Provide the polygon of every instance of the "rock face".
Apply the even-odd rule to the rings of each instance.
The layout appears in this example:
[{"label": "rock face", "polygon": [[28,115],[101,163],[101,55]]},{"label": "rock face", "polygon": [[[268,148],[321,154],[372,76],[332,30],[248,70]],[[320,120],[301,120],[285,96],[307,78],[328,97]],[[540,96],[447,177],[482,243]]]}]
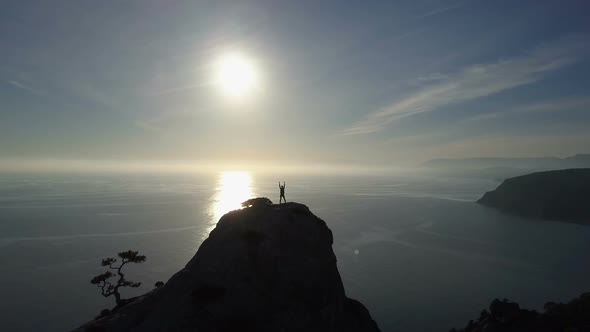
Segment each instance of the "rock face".
[{"label": "rock face", "polygon": [[485,310],[481,313],[480,318],[475,321],[470,321],[464,329],[452,329],[451,332],[544,332],[567,331],[590,331],[590,293],[586,293],[566,304],[549,302],[545,304],[545,313],[540,313],[529,310],[521,309],[517,303],[512,302],[505,300],[501,301],[496,299],[491,303],[489,311]]},{"label": "rock face", "polygon": [[330,229],[304,205],[296,203],[277,205],[257,205],[225,214],[187,265],[162,286],[103,317],[85,324],[74,331],[202,331],[286,331],[380,331],[368,311],[360,302],[346,297],[332,248],[333,237]]},{"label": "rock face", "polygon": [[525,217],[574,222],[579,223],[590,224],[590,168],[582,168],[553,171],[539,172],[507,179],[496,189],[485,194],[478,202],[484,205],[494,207],[507,212]]}]

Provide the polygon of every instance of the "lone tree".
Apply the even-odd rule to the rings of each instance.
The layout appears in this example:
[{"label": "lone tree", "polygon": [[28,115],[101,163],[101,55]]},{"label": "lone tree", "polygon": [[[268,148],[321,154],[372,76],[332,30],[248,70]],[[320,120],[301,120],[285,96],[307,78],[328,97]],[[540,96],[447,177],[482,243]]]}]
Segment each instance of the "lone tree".
[{"label": "lone tree", "polygon": [[[106,297],[115,296],[116,304],[118,306],[124,304],[126,300],[122,300],[119,292],[119,288],[124,287],[129,287],[136,288],[140,286],[142,282],[135,282],[127,280],[122,272],[122,268],[128,263],[142,263],[146,261],[146,256],[137,254],[140,252],[128,250],[128,251],[118,253],[118,257],[120,258],[120,262],[118,266],[113,265],[119,260],[111,257],[103,259],[101,265],[103,266],[107,266],[112,270],[116,271],[116,274],[110,271],[107,271],[94,277],[90,282],[100,288],[103,296]],[[107,280],[117,276],[118,276],[118,281],[114,284]]]},{"label": "lone tree", "polygon": [[253,207],[270,206],[273,204],[271,200],[266,197],[259,197],[255,198],[252,198],[245,201],[240,204],[244,208],[249,207]]}]

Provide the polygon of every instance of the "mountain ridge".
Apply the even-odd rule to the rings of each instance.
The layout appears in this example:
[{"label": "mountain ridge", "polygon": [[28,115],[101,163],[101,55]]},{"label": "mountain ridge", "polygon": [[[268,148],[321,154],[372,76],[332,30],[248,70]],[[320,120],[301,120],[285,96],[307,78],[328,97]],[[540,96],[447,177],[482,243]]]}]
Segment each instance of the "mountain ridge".
[{"label": "mountain ridge", "polygon": [[419,165],[422,167],[450,167],[471,168],[475,167],[480,168],[503,167],[526,168],[540,168],[553,167],[562,168],[585,167],[590,167],[590,154],[578,154],[571,156],[562,158],[556,157],[516,157],[512,158],[508,157],[484,157],[462,158],[441,158],[431,159]]},{"label": "mountain ridge", "polygon": [[197,330],[201,332],[226,331],[342,331],[347,332],[380,331],[368,311],[360,302],[346,297],[343,284],[336,264],[336,257],[332,249],[333,237],[325,222],[313,214],[306,205],[296,203],[288,203],[279,205],[257,204],[243,209],[230,212],[223,216],[191,260],[164,285],[138,298],[104,316],[91,321],[73,331],[102,331],[106,332],[133,331],[156,332]]}]

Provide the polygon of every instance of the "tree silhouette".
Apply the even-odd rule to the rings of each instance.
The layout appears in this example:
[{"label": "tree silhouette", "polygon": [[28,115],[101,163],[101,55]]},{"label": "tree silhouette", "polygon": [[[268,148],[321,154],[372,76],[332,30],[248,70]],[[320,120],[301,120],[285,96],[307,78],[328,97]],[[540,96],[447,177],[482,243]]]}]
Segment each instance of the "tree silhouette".
[{"label": "tree silhouette", "polygon": [[252,198],[245,201],[240,204],[244,208],[249,207],[253,207],[270,206],[273,204],[271,200],[266,197],[259,197],[255,198]]},{"label": "tree silhouette", "polygon": [[[119,260],[111,257],[103,259],[101,265],[109,267],[112,270],[116,271],[116,274],[110,271],[105,272],[92,278],[90,282],[101,289],[101,293],[104,297],[115,296],[116,306],[124,304],[124,300],[122,300],[119,292],[119,288],[124,287],[129,287],[136,288],[140,286],[142,282],[135,282],[126,280],[122,270],[123,266],[128,263],[142,263],[146,261],[146,256],[137,254],[140,252],[128,250],[128,251],[118,253],[118,257],[120,258],[120,264],[117,266],[113,265]],[[117,276],[119,277],[116,283],[114,284],[107,280]]]}]

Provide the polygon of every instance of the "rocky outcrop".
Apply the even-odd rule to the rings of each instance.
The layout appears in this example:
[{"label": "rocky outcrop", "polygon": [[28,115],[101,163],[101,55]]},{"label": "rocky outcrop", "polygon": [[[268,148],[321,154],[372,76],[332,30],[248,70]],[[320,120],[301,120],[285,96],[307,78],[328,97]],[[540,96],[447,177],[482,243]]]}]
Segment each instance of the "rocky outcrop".
[{"label": "rocky outcrop", "polygon": [[506,212],[526,217],[590,224],[590,168],[582,168],[553,171],[539,172],[507,179],[496,189],[485,194],[478,202],[484,205],[494,207]]},{"label": "rocky outcrop", "polygon": [[360,302],[346,297],[332,247],[332,234],[326,223],[316,216],[304,205],[296,203],[277,205],[255,204],[241,210],[233,211],[223,216],[188,264],[163,285],[104,316],[82,326],[74,331],[164,331],[168,332],[175,331],[274,331],[379,331],[368,311]]},{"label": "rocky outcrop", "polygon": [[535,311],[521,309],[518,304],[507,300],[502,301],[495,299],[490,305],[489,311],[485,309],[476,321],[470,321],[464,329],[452,329],[451,332],[543,332],[570,331],[574,332],[590,331],[590,293],[586,293],[581,296],[565,304],[549,302],[545,304],[545,310],[542,314]]}]

